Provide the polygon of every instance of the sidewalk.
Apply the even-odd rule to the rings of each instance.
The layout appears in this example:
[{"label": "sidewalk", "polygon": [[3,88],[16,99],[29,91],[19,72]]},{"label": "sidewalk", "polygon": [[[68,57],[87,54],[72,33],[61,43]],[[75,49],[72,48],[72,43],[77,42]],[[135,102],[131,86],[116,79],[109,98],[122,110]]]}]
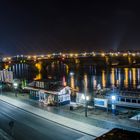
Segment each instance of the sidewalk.
[{"label": "sidewalk", "polygon": [[30,112],[34,114],[47,119],[54,122],[70,128],[81,132],[92,136],[98,137],[105,133],[109,131],[110,130],[106,129],[101,128],[88,124],[78,121],[65,117],[63,117],[63,116],[52,113],[45,110],[40,109],[23,102],[22,102],[19,100],[11,98],[7,96],[0,95],[0,100],[1,100],[10,104],[18,107],[28,112]]},{"label": "sidewalk", "polygon": [[[99,127],[107,129],[119,128],[128,130],[133,131],[135,131],[140,132],[140,122],[130,120],[130,116],[136,113],[135,111],[130,109],[130,110],[127,109],[123,110],[121,108],[121,114],[120,114],[116,116],[112,115],[112,112],[107,113],[105,110],[97,109],[96,108],[96,112],[94,109],[89,109],[88,112],[88,117],[85,117],[85,110],[82,106],[82,108],[75,109],[77,110],[70,111],[69,105],[61,106],[57,107],[51,106],[46,106],[43,104],[37,101],[30,99],[28,94],[24,94],[24,97],[21,93],[20,95],[19,93],[18,100],[22,100],[20,101],[27,103],[31,105],[39,108],[42,109],[46,110],[53,113],[58,114],[65,117],[76,120],[82,122]],[[13,98],[16,98],[15,95],[10,93],[6,95],[9,96]],[[130,113],[126,113],[129,111]]]},{"label": "sidewalk", "polygon": [[28,94],[24,94],[24,97],[23,94],[18,94],[18,97],[15,97],[14,93],[10,93],[12,92],[3,94],[6,95],[6,96],[24,103],[35,107],[38,108],[42,109],[60,116],[70,119],[90,125],[95,126],[100,128],[104,128],[106,130],[110,130],[114,128],[118,128],[125,129],[127,130],[140,132],[140,122],[134,121],[135,120],[130,120],[128,114],[127,115],[124,110],[124,113],[121,115],[113,116],[110,111],[108,114],[106,111],[98,109],[96,111],[92,109],[88,110],[88,117],[83,116],[85,115],[84,108],[79,108],[75,110],[71,111],[70,112],[69,106],[65,106],[55,107],[45,106],[37,101],[30,99]]}]

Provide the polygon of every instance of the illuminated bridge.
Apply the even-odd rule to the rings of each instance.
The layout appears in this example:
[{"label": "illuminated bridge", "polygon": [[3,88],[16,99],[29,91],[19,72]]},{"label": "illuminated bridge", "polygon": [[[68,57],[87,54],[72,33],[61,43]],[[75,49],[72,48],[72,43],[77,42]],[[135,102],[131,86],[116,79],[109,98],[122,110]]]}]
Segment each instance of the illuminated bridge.
[{"label": "illuminated bridge", "polygon": [[[59,65],[63,64],[69,71],[75,69],[79,70],[79,67],[88,66],[93,67],[91,68],[99,67],[103,68],[114,67],[140,67],[140,52],[107,52],[109,53],[101,52],[103,53],[96,52],[92,52],[90,53],[81,53],[77,54],[71,53],[57,53],[42,55],[21,55],[5,57],[2,57],[0,63],[0,69],[8,69],[14,71],[19,78],[21,77],[20,74],[23,77],[26,76],[29,71],[36,70],[36,68],[39,73],[43,69],[45,70],[47,67],[55,65]],[[19,72],[21,71],[21,68],[23,73]]]},{"label": "illuminated bridge", "polygon": [[1,61],[1,63],[7,64],[22,63],[30,63],[35,62],[44,61],[47,63],[55,62],[56,61],[60,61],[67,64],[73,63],[71,64],[85,64],[94,65],[98,65],[107,66],[105,65],[112,66],[120,66],[129,65],[127,66],[135,65],[135,66],[140,64],[140,52],[111,52],[107,53],[101,52],[103,53],[96,52],[92,52],[90,53],[81,53],[77,54],[67,53],[57,53],[42,55],[35,55],[31,56],[27,55],[20,55],[7,57],[3,57]]}]

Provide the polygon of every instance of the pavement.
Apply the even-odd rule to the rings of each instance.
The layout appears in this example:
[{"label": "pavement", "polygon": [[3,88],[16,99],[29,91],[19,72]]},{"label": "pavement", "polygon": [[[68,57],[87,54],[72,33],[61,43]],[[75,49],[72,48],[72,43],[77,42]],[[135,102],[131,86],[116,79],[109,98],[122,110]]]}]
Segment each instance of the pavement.
[{"label": "pavement", "polygon": [[129,119],[128,115],[129,114],[124,111],[121,111],[125,113],[115,116],[111,114],[111,112],[108,113],[104,110],[100,109],[92,110],[94,109],[89,109],[88,112],[88,117],[85,117],[84,114],[84,109],[83,107],[76,109],[72,111],[69,110],[69,106],[63,106],[55,107],[45,106],[44,104],[40,103],[37,101],[30,99],[28,94],[18,94],[18,97],[14,97],[16,96],[11,92],[4,93],[5,96],[0,96],[0,99],[7,102],[24,110],[32,113],[45,118],[52,121],[60,124],[75,130],[94,136],[98,137],[103,134],[109,131],[114,128],[120,128],[128,130],[140,132],[140,122],[132,120]]},{"label": "pavement", "polygon": [[7,96],[1,95],[0,96],[0,100],[1,100],[17,107],[24,110],[25,111],[29,112],[36,115],[44,118],[54,122],[58,124],[60,124],[64,126],[80,132],[93,136],[98,137],[105,133],[109,131],[109,129],[106,129],[98,127],[82,122],[72,119],[56,114],[55,114],[51,112],[49,112],[46,110],[41,109],[28,104],[23,102],[17,98],[15,99],[16,98],[11,98]]},{"label": "pavement", "polygon": [[1,129],[0,130],[0,140],[13,140],[13,138],[4,131]]}]

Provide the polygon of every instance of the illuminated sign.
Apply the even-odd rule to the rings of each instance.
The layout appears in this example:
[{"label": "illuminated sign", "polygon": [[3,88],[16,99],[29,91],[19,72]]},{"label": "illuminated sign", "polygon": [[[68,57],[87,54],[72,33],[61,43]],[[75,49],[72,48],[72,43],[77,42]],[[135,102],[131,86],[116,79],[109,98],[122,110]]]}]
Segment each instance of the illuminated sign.
[{"label": "illuminated sign", "polygon": [[94,105],[97,106],[107,108],[108,106],[108,99],[94,98]]}]

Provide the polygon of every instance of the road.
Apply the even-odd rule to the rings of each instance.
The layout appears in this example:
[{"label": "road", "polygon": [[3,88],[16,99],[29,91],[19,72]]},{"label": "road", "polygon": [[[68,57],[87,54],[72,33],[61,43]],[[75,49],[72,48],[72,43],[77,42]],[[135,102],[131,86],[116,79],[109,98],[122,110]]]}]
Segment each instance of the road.
[{"label": "road", "polygon": [[92,138],[89,136],[79,132],[65,127],[50,121],[35,115],[8,104],[2,101],[0,101],[0,128],[10,134],[11,133],[9,125],[9,123],[12,119],[14,121],[13,134],[14,139],[17,140],[74,140],[86,139],[88,138],[93,139],[93,136]]}]

